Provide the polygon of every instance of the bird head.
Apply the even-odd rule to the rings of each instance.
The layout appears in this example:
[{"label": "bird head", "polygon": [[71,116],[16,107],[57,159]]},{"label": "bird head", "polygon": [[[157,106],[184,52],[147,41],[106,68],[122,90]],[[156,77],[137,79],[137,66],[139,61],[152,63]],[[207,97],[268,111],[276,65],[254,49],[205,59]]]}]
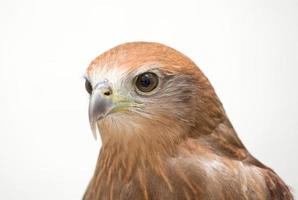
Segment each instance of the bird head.
[{"label": "bird head", "polygon": [[194,63],[187,57],[181,53],[171,48],[161,44],[144,42],[134,42],[120,45],[113,48],[99,56],[91,62],[86,72],[86,89],[90,95],[89,112],[89,118],[92,131],[96,138],[98,130],[103,142],[109,139],[118,137],[150,139],[152,141],[160,141],[161,137],[165,143],[173,142],[185,137],[189,133],[194,133],[190,130],[196,129],[199,134],[205,134],[219,121],[223,114],[223,109],[213,89],[208,80]]}]

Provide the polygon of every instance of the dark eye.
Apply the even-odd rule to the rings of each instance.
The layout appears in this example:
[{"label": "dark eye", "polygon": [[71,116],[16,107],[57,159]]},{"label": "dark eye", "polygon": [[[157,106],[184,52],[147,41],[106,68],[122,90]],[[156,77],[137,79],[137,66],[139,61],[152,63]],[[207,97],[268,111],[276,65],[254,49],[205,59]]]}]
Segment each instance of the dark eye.
[{"label": "dark eye", "polygon": [[85,83],[85,87],[88,93],[91,94],[92,92],[92,86],[90,82],[86,79]]},{"label": "dark eye", "polygon": [[138,75],[135,84],[137,89],[142,92],[145,93],[150,92],[156,88],[158,84],[159,78],[158,80],[158,76],[154,73],[150,72],[148,72]]}]

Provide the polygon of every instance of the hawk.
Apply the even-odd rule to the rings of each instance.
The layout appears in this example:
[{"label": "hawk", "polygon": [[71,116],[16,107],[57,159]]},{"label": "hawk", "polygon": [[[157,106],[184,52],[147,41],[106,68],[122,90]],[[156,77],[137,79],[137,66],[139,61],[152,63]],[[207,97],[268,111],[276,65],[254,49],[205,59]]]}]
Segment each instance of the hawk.
[{"label": "hawk", "polygon": [[95,137],[99,134],[102,140],[102,144],[95,171],[84,196],[84,200],[186,200],[251,199],[292,200],[293,197],[288,187],[272,169],[263,164],[251,155],[240,140],[227,116],[221,103],[208,79],[191,59],[174,49],[159,43],[141,42],[131,42],[114,47],[92,61],[86,72],[86,89],[90,95],[89,112],[89,118],[92,131]]}]

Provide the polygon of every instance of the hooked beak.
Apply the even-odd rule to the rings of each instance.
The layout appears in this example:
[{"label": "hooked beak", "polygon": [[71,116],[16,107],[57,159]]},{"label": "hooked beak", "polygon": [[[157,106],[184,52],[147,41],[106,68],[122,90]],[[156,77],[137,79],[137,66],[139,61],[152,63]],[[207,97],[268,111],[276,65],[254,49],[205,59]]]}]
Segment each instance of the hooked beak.
[{"label": "hooked beak", "polygon": [[113,93],[111,88],[109,85],[108,81],[104,81],[99,83],[94,87],[94,88],[90,97],[89,108],[89,120],[92,132],[95,139],[97,138],[98,131],[97,122],[99,120],[106,116],[109,112],[113,109],[114,105],[112,98]]}]

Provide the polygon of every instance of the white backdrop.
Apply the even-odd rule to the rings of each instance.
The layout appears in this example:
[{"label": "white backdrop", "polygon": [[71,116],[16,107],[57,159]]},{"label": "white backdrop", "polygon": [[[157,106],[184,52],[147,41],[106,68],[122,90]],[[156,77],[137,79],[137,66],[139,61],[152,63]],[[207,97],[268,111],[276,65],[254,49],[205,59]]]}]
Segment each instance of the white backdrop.
[{"label": "white backdrop", "polygon": [[120,43],[131,41],[152,41],[164,43],[177,49],[192,58],[201,68],[211,81],[224,105],[227,112],[240,137],[249,150],[260,160],[274,169],[294,190],[298,190],[298,139],[298,78],[298,0],[252,0],[248,1],[236,0],[142,1],[122,0],[89,1],[1,0],[0,5],[0,164],[0,199],[44,199],[80,199],[94,170],[100,144],[94,141],[89,128],[87,116],[88,96],[84,88],[83,74],[90,61],[100,53]]}]

